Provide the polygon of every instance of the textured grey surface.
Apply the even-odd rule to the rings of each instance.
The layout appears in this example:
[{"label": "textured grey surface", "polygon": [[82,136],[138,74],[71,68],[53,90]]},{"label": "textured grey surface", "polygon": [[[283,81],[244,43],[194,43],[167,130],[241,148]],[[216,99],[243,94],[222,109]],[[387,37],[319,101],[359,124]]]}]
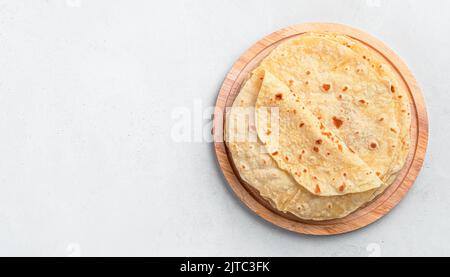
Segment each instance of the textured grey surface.
[{"label": "textured grey surface", "polygon": [[[100,1],[96,0],[10,1],[0,2],[0,255],[53,255],[57,256],[126,255],[220,255],[257,256],[261,255],[288,256],[450,255],[450,165],[449,161],[450,101],[450,21],[446,11],[450,10],[450,0],[415,1],[366,0],[316,1],[210,1]],[[224,76],[241,53],[261,37],[288,25],[312,21],[340,22],[368,31],[387,43],[407,62],[423,88],[430,118],[430,145],[424,169],[412,190],[396,209],[380,221],[361,231],[336,237],[319,238],[296,235],[272,226],[255,216],[239,203],[229,189],[217,167],[211,143],[176,143],[170,133],[177,122],[172,116],[178,106],[193,110],[200,102],[204,108],[213,104]]]}]

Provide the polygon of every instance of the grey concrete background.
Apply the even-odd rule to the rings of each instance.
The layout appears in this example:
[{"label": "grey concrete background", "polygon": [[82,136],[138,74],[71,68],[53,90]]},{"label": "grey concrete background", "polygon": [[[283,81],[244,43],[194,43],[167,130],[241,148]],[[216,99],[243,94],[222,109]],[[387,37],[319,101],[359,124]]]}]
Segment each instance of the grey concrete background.
[{"label": "grey concrete background", "polygon": [[[41,255],[64,256],[133,255],[156,256],[160,255],[315,256],[349,256],[450,255],[450,164],[449,160],[450,102],[450,21],[448,15],[450,0],[417,1],[363,0],[304,1],[230,0],[154,1],[66,0],[12,1],[0,1],[0,255]],[[205,108],[213,104],[226,73],[242,52],[263,36],[288,25],[312,21],[339,22],[368,31],[387,43],[407,62],[423,88],[430,117],[430,145],[425,166],[413,189],[396,209],[380,221],[361,231],[336,237],[319,238],[296,235],[268,224],[251,213],[235,199],[217,167],[211,144],[206,142],[176,143],[171,133],[177,121],[172,116],[177,107],[192,110],[200,103]]]}]

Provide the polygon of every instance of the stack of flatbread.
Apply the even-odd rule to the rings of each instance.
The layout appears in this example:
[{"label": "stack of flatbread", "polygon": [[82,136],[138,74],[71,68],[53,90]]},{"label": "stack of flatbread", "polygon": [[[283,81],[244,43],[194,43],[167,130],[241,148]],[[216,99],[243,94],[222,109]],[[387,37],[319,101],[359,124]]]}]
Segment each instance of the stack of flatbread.
[{"label": "stack of flatbread", "polygon": [[374,50],[347,36],[329,33],[305,33],[282,43],[269,54],[252,73],[241,89],[226,117],[225,140],[235,166],[241,179],[254,188],[277,210],[294,215],[304,220],[327,220],[345,217],[372,200],[392,184],[405,163],[409,152],[411,117],[408,95],[391,65],[385,62]]}]

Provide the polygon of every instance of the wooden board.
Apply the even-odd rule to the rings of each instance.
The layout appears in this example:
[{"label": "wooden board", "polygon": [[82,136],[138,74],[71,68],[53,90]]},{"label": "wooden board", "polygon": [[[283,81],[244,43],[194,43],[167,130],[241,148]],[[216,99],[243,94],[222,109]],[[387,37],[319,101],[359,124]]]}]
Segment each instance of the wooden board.
[{"label": "wooden board", "polygon": [[[214,133],[215,149],[218,161],[222,171],[230,186],[240,200],[249,208],[262,218],[280,227],[297,233],[315,235],[333,235],[351,232],[371,224],[385,215],[399,203],[412,186],[422,167],[428,142],[428,119],[424,100],[417,82],[408,68],[396,54],[381,42],[367,33],[344,25],[328,23],[309,23],[289,27],[275,32],[259,41],[242,55],[229,72],[221,88],[216,104],[214,123]],[[347,35],[364,43],[377,51],[387,62],[391,63],[396,70],[405,88],[411,95],[412,124],[411,133],[411,150],[406,164],[396,180],[383,194],[371,202],[345,218],[320,222],[302,220],[292,215],[288,215],[274,209],[266,200],[262,198],[256,190],[241,180],[233,168],[233,164],[223,141],[223,130],[226,108],[231,106],[248,74],[282,41],[294,36],[310,31],[329,31]]]}]

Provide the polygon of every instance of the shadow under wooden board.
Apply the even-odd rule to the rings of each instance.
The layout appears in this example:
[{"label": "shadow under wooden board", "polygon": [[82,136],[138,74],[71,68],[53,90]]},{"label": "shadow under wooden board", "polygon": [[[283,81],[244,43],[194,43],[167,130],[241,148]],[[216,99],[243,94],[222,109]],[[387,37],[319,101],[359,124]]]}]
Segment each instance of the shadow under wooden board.
[{"label": "shadow under wooden board", "polygon": [[[309,23],[288,27],[278,31],[260,40],[244,53],[234,65],[226,77],[221,88],[216,104],[214,123],[214,129],[215,150],[219,164],[224,175],[230,186],[240,200],[255,213],[266,220],[280,227],[297,233],[313,235],[333,235],[351,232],[366,226],[376,221],[385,215],[399,203],[412,186],[422,167],[428,141],[428,119],[424,100],[417,82],[408,68],[394,52],[377,39],[366,33],[344,25],[328,23]],[[412,121],[411,134],[411,148],[407,162],[395,182],[381,195],[371,202],[345,218],[326,221],[304,221],[293,215],[281,213],[275,209],[253,188],[240,179],[229,155],[224,140],[223,128],[225,119],[226,108],[231,107],[242,85],[248,77],[250,72],[279,44],[283,41],[306,32],[324,32],[326,31],[343,34],[358,40],[376,50],[378,54],[395,68],[406,90],[410,93]]]}]

